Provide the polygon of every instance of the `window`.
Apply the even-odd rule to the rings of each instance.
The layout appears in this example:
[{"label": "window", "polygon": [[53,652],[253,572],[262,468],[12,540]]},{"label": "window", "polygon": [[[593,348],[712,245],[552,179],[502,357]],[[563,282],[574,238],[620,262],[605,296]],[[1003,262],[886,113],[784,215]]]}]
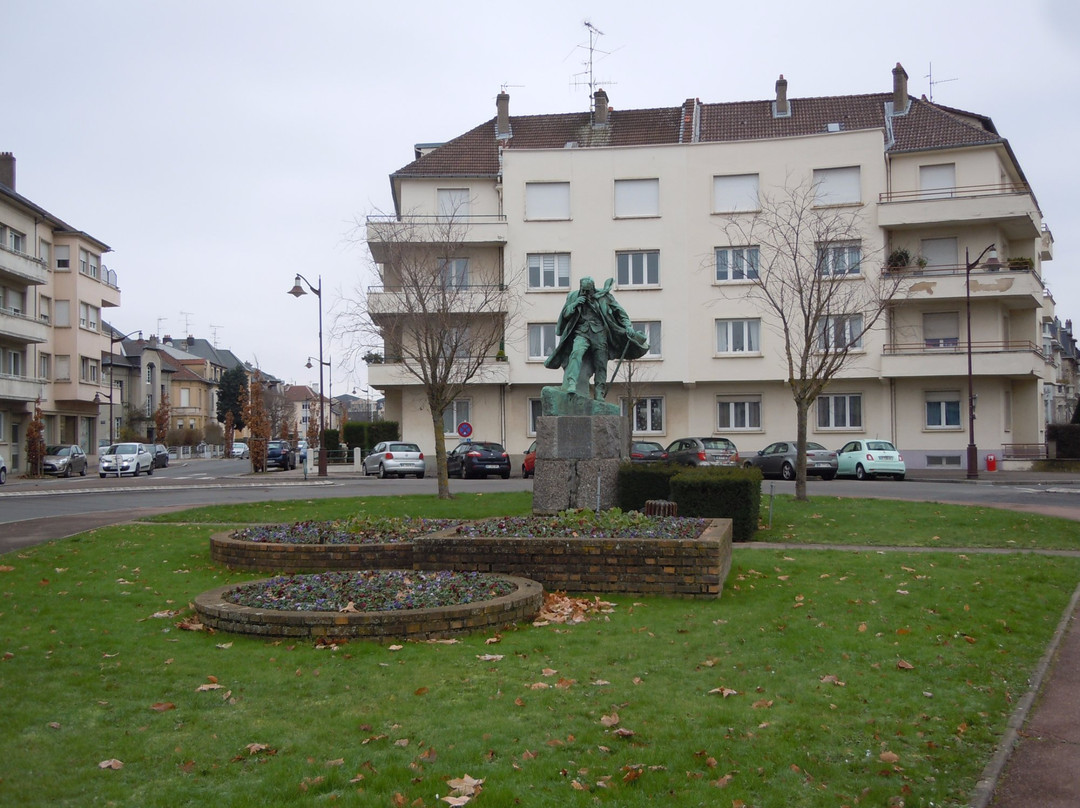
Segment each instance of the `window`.
[{"label": "window", "polygon": [[153,382],[155,366],[153,363],[149,363],[146,368],[146,382],[148,386],[152,386]]},{"label": "window", "polygon": [[7,288],[0,286],[0,308],[7,308],[11,313],[19,315],[25,314],[26,309],[25,302],[25,296],[22,291],[11,288]]},{"label": "window", "polygon": [[569,288],[570,282],[570,253],[550,253],[548,254],[529,254],[528,259],[528,289],[540,289]]},{"label": "window", "polygon": [[179,406],[185,408],[190,406],[190,388],[180,388],[180,397]]},{"label": "window", "polygon": [[79,307],[80,326],[94,331],[98,330],[100,310],[96,307],[80,302]]},{"label": "window", "polygon": [[443,412],[443,427],[444,433],[449,435],[457,433],[458,424],[470,421],[470,399],[457,399],[450,404]]},{"label": "window", "polygon": [[470,210],[470,194],[468,188],[438,188],[437,193],[437,214],[440,219],[455,219],[459,220],[468,217]]},{"label": "window", "polygon": [[[633,422],[632,434],[661,433],[664,429],[664,400],[662,396],[638,398],[634,403]],[[627,399],[622,399],[622,411],[625,415],[627,408]]]},{"label": "window", "polygon": [[90,383],[96,383],[99,379],[99,361],[85,356],[80,358],[80,381]]},{"label": "window", "polygon": [[79,272],[85,275],[89,275],[89,255],[88,251],[80,249],[79,252]]},{"label": "window", "polygon": [[838,351],[862,348],[863,316],[859,315],[845,315],[827,316],[818,324],[818,349],[822,351]]},{"label": "window", "polygon": [[822,429],[862,429],[861,402],[862,398],[861,394],[820,395],[817,401],[817,428]]},{"label": "window", "polygon": [[728,396],[718,398],[718,415],[717,426],[720,431],[735,430],[761,430],[761,396]]},{"label": "window", "polygon": [[44,263],[46,267],[51,267],[52,246],[50,242],[43,240],[39,240],[39,259]]},{"label": "window", "polygon": [[759,194],[759,179],[757,174],[718,176],[713,177],[713,212],[751,211],[760,209]]},{"label": "window", "polygon": [[50,324],[52,317],[52,302],[51,298],[44,296],[39,296],[39,318],[43,323]]},{"label": "window", "polygon": [[745,246],[743,247],[724,247],[715,249],[716,267],[715,278],[717,282],[740,281],[758,279],[759,275],[759,246]]},{"label": "window", "polygon": [[860,168],[856,166],[839,168],[817,169],[813,170],[813,180],[816,205],[833,205],[859,203],[861,199],[860,178]]},{"label": "window", "polygon": [[528,401],[528,433],[531,437],[536,435],[538,418],[542,415],[542,403],[541,399],[531,397]]},{"label": "window", "polygon": [[99,277],[99,257],[93,254],[89,254],[89,276],[96,279]]},{"label": "window", "polygon": [[525,220],[570,220],[570,182],[526,182]]},{"label": "window", "polygon": [[956,183],[955,170],[955,163],[926,165],[919,167],[920,198],[933,198],[950,197],[954,195]]},{"label": "window", "polygon": [[59,270],[66,271],[70,269],[70,247],[66,245],[60,245],[55,248],[56,264],[56,269]]},{"label": "window", "polygon": [[659,286],[659,251],[640,251],[638,252],[623,252],[617,253],[617,282],[619,287],[648,286]]},{"label": "window", "polygon": [[716,320],[716,353],[755,353],[760,352],[760,319],[748,319],[746,320]]},{"label": "window", "polygon": [[155,408],[154,403],[154,397],[152,393],[148,393],[146,400],[145,407],[145,413],[148,417],[152,417],[154,413]]},{"label": "window", "polygon": [[632,323],[632,327],[636,330],[644,332],[648,338],[649,346],[647,353],[641,358],[660,358],[662,355],[662,334],[661,323],[658,321],[638,321]]},{"label": "window", "polygon": [[69,327],[71,323],[70,318],[70,301],[66,300],[57,300],[55,308],[55,326],[60,327]]},{"label": "window", "polygon": [[51,380],[51,358],[50,354],[44,353],[39,353],[39,371],[38,375],[41,380]]},{"label": "window", "polygon": [[469,279],[468,264],[468,259],[462,258],[455,259],[440,259],[438,267],[440,282],[444,289],[463,289],[467,287]]},{"label": "window", "polygon": [[859,274],[861,270],[861,245],[856,243],[849,244],[832,244],[818,247],[818,263],[820,274],[824,276],[838,276]]},{"label": "window", "polygon": [[645,217],[652,217],[659,216],[659,179],[625,179],[615,181],[614,214],[616,218]]},{"label": "window", "polygon": [[24,355],[21,351],[8,350],[0,351],[0,373],[6,374],[19,377],[23,376]]},{"label": "window", "polygon": [[925,312],[923,316],[923,332],[925,348],[952,348],[958,346],[959,324],[959,317],[958,312]]},{"label": "window", "polygon": [[552,354],[557,344],[555,324],[529,324],[528,329],[528,359],[534,361],[543,361]]},{"label": "window", "polygon": [[7,228],[8,234],[7,246],[14,252],[24,254],[26,253],[26,235],[9,227]]},{"label": "window", "polygon": [[920,256],[925,259],[927,267],[954,267],[959,266],[957,238],[939,238],[935,239],[925,239],[920,242]]},{"label": "window", "polygon": [[71,377],[70,368],[70,355],[57,355],[55,359],[55,381],[70,381]]},{"label": "window", "polygon": [[943,392],[926,392],[926,428],[931,429],[957,429],[961,428],[960,403],[960,393],[956,391],[947,391]]}]

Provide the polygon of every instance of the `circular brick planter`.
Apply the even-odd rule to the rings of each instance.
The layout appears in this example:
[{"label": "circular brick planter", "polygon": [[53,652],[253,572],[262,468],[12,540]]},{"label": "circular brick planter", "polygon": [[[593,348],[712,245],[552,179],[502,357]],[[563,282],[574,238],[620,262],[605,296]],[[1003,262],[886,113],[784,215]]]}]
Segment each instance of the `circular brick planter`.
[{"label": "circular brick planter", "polygon": [[508,595],[470,604],[422,609],[369,612],[348,612],[290,611],[260,609],[233,604],[224,600],[224,595],[239,585],[231,584],[201,594],[194,599],[195,609],[203,624],[217,630],[268,637],[314,638],[319,636],[371,639],[428,639],[443,638],[530,620],[538,613],[542,604],[543,590],[539,583],[525,578],[503,575],[493,575],[516,585],[516,590]]}]

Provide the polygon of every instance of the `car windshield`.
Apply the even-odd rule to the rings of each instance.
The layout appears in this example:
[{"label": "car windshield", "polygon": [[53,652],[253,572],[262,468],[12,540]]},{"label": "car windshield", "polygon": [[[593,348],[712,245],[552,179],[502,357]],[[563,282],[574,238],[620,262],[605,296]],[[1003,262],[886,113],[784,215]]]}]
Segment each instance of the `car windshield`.
[{"label": "car windshield", "polygon": [[633,450],[641,452],[662,451],[663,448],[660,444],[652,442],[638,442],[633,445]]},{"label": "car windshield", "polygon": [[734,444],[730,441],[726,439],[707,438],[702,440],[702,443],[705,449],[723,450],[732,449],[734,448]]},{"label": "car windshield", "polygon": [[394,452],[407,452],[420,453],[419,445],[407,443],[396,443],[389,446],[389,451]]},{"label": "car windshield", "polygon": [[55,456],[66,456],[70,454],[70,447],[55,445],[46,447],[46,455]]},{"label": "car windshield", "polygon": [[498,443],[488,442],[475,442],[469,445],[469,449],[477,449],[490,452],[501,453],[505,451],[502,445]]},{"label": "car windshield", "polygon": [[123,444],[116,444],[109,448],[109,453],[114,454],[137,454],[137,444],[125,443]]},{"label": "car windshield", "polygon": [[820,444],[813,442],[807,442],[806,446],[807,450],[825,450],[825,447]]},{"label": "car windshield", "polygon": [[885,441],[867,441],[867,449],[875,451],[896,451],[894,446],[890,443]]}]

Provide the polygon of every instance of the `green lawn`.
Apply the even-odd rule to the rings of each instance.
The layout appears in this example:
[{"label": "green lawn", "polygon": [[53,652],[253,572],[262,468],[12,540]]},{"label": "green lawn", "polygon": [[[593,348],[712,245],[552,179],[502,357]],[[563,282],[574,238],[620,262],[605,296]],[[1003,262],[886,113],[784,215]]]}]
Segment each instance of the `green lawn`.
[{"label": "green lawn", "polygon": [[[468,775],[485,780],[477,806],[699,806],[885,806],[902,797],[908,807],[964,805],[1080,578],[1080,559],[1029,555],[738,548],[722,599],[710,602],[617,597],[614,613],[577,626],[517,627],[448,644],[407,643],[400,649],[356,641],[336,649],[179,629],[191,598],[208,588],[259,577],[226,571],[210,562],[207,541],[217,523],[335,517],[358,511],[430,516],[522,513],[529,505],[520,493],[457,499],[449,505],[423,497],[279,503],[173,514],[146,524],[102,529],[0,557],[0,694],[5,728],[0,738],[0,805],[233,806],[322,805],[446,806],[447,779]],[[868,500],[826,503],[819,497],[810,507],[778,502],[772,527],[760,539],[863,542],[872,522],[893,525],[893,542],[955,546],[971,510]],[[1053,545],[1069,533],[1058,521],[1024,518],[1023,547]],[[978,510],[983,535],[1015,535],[1017,514]],[[112,758],[124,762],[120,769],[98,768]],[[843,521],[858,510],[864,523]]]}]

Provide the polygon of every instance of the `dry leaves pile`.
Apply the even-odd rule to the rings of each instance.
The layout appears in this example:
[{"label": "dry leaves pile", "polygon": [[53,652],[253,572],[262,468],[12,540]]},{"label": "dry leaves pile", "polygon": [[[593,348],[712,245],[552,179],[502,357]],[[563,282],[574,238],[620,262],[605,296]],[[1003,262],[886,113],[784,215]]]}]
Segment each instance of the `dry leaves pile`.
[{"label": "dry leaves pile", "polygon": [[570,597],[564,592],[546,592],[541,610],[533,622],[533,626],[540,627],[552,624],[574,624],[587,622],[591,615],[604,615],[613,613],[616,604],[602,600],[595,595],[592,599]]}]

